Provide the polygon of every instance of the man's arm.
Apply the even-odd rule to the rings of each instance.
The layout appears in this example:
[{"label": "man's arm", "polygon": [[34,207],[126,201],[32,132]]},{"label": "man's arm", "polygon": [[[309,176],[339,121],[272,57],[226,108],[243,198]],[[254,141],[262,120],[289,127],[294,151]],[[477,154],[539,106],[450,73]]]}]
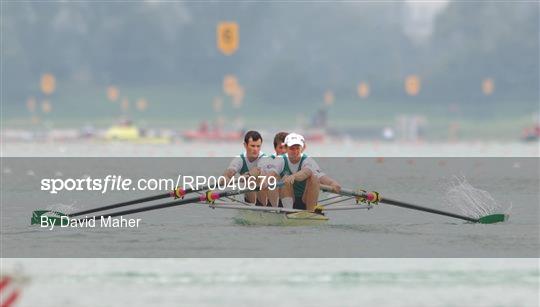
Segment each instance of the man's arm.
[{"label": "man's arm", "polygon": [[313,174],[313,171],[311,169],[307,168],[303,168],[303,169],[299,171],[293,175],[295,177],[295,181],[303,181],[309,177]]},{"label": "man's arm", "polygon": [[339,193],[341,189],[341,187],[339,183],[337,181],[326,175],[321,176],[319,179],[320,184],[331,186],[333,190],[335,193]]},{"label": "man's arm", "polygon": [[304,162],[302,169],[294,174],[294,181],[303,181],[313,175],[317,175],[317,171],[319,168],[315,161],[310,157],[308,157]]},{"label": "man's arm", "polygon": [[296,181],[302,181],[306,179],[312,175],[313,174],[312,170],[308,168],[305,168],[291,175],[283,177],[283,182],[286,184],[292,184]]},{"label": "man's arm", "polygon": [[224,171],[223,176],[224,177],[225,177],[227,181],[233,177],[241,169],[242,165],[242,161],[240,157],[235,157],[230,163],[226,170]]},{"label": "man's arm", "polygon": [[236,170],[234,169],[227,168],[229,169],[226,169],[224,173],[223,174],[223,175],[227,180],[231,178],[236,174]]}]

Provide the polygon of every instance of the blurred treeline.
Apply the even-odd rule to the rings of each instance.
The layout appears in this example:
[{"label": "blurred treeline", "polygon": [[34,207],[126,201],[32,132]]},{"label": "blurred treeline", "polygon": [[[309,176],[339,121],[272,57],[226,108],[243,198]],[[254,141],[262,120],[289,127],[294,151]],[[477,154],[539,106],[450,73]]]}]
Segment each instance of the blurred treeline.
[{"label": "blurred treeline", "polygon": [[[7,103],[19,103],[25,100],[29,92],[37,88],[41,74],[48,72],[53,73],[59,81],[86,83],[99,86],[113,84],[124,86],[159,85],[195,85],[199,88],[219,88],[225,74],[233,73],[241,80],[248,93],[267,103],[289,103],[293,100],[302,103],[316,98],[319,102],[325,89],[333,90],[337,98],[351,99],[357,97],[356,87],[361,80],[370,84],[370,99],[393,101],[408,99],[403,90],[403,78],[412,73],[422,78],[422,90],[415,100],[433,103],[470,103],[487,99],[481,89],[481,81],[486,78],[495,79],[496,90],[490,99],[505,101],[538,101],[539,87],[539,3],[474,1],[470,2],[451,2],[434,18],[432,35],[420,40],[406,33],[411,11],[405,2],[377,4],[371,3],[236,3],[232,2],[174,3],[11,2],[3,4],[2,11],[4,97]],[[236,21],[240,27],[240,48],[233,56],[225,56],[216,49],[216,24],[221,21]]]}]

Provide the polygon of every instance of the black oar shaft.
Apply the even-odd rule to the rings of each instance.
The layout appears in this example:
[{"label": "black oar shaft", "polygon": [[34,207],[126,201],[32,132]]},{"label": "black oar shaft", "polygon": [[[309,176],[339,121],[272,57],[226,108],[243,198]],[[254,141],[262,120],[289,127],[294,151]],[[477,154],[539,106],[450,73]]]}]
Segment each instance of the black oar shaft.
[{"label": "black oar shaft", "polygon": [[184,199],[160,204],[138,208],[117,212],[106,215],[96,216],[96,219],[126,215],[141,212],[155,210],[163,208],[177,206],[181,205],[188,204],[204,200],[199,196]]},{"label": "black oar shaft", "polygon": [[451,217],[468,221],[473,222],[478,222],[478,219],[473,218],[453,213],[439,210],[420,206],[406,203],[390,199],[383,198],[379,201],[382,203],[410,209],[421,211],[437,214]]},{"label": "black oar shaft", "polygon": [[[200,195],[175,201],[149,206],[117,212],[106,215],[96,216],[96,219],[100,219],[104,218],[120,216],[136,213],[154,210],[170,207],[177,206],[209,200],[207,195]],[[212,193],[213,200],[221,198],[245,193],[250,192],[250,190],[236,190],[232,191],[227,191]]]},{"label": "black oar shaft", "polygon": [[[420,206],[381,197],[379,201],[381,203],[392,205],[405,208],[421,211],[442,215],[464,220],[472,222],[479,222],[479,219],[477,219],[457,214],[430,208]],[[342,189],[338,194],[350,196],[361,197],[367,198],[369,193],[357,192],[349,190]],[[333,192],[333,190],[330,186],[321,185],[321,190],[328,192]]]},{"label": "black oar shaft", "polygon": [[171,197],[171,193],[165,193],[167,194],[162,194],[143,198],[124,202],[109,205],[81,211],[72,213],[73,214],[69,214],[70,217],[73,217],[101,211],[109,210],[130,205],[135,204],[157,200],[169,197]]},{"label": "black oar shaft", "polygon": [[[140,203],[152,201],[175,196],[175,191],[169,192],[163,194],[151,196],[133,200],[109,205],[81,211],[67,215],[71,217],[79,216],[100,211],[104,211],[122,207]],[[184,195],[197,191],[199,191],[191,188],[187,188],[189,189],[183,190]],[[206,189],[205,185],[202,189]]]}]

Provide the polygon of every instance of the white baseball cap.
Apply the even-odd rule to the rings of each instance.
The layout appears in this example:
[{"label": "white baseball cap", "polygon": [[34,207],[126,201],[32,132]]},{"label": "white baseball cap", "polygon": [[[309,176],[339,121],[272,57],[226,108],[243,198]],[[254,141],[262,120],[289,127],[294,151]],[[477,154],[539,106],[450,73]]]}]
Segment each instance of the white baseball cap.
[{"label": "white baseball cap", "polygon": [[295,145],[299,145],[303,147],[304,147],[304,137],[301,135],[295,133],[291,133],[286,136],[285,141],[284,143],[289,147]]}]

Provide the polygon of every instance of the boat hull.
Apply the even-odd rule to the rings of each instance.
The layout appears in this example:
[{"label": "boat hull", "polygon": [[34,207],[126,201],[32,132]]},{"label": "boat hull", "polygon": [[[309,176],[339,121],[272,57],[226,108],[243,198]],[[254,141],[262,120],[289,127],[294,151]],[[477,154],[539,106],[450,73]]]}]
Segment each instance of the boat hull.
[{"label": "boat hull", "polygon": [[328,220],[326,216],[319,214],[304,211],[291,213],[281,212],[262,211],[238,210],[238,213],[234,220],[237,224],[248,225],[271,226],[313,226],[326,224]]}]

